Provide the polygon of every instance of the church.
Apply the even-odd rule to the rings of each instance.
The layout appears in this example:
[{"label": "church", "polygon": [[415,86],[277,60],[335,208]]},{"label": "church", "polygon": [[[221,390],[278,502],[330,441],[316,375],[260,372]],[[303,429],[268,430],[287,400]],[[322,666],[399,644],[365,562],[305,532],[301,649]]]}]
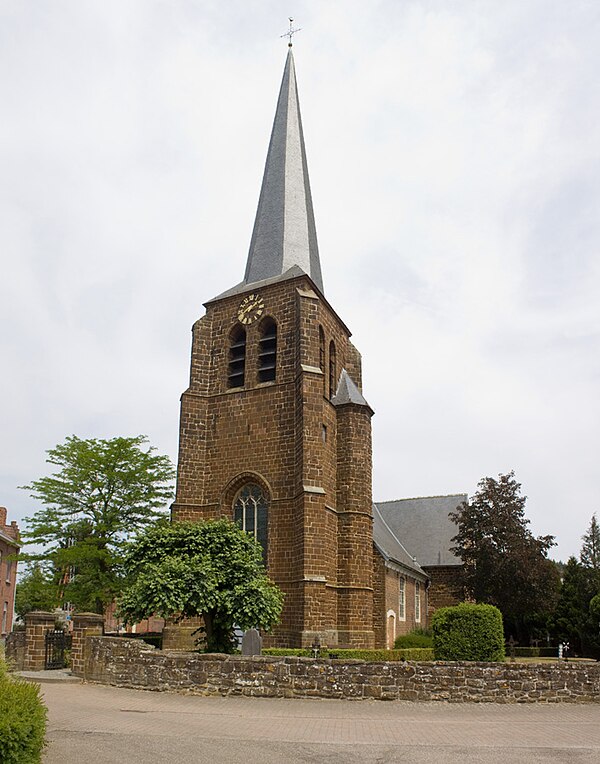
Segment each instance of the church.
[{"label": "church", "polygon": [[[190,382],[181,399],[177,489],[171,517],[176,521],[225,517],[234,521],[261,544],[269,576],[286,594],[281,624],[264,639],[267,646],[307,647],[317,638],[324,646],[361,648],[392,647],[395,636],[428,625],[432,569],[440,568],[440,605],[460,599],[456,574],[461,564],[445,548],[427,569],[402,544],[402,512],[391,502],[373,505],[371,419],[374,413],[362,391],[361,355],[351,341],[351,331],[327,299],[322,278],[293,56],[290,44],[281,85],[243,281],[205,303],[206,313],[193,325]],[[435,543],[448,548],[448,529],[444,530],[443,507]],[[452,495],[449,502],[453,509],[464,497]],[[408,525],[418,518],[419,507],[414,507]]]}]

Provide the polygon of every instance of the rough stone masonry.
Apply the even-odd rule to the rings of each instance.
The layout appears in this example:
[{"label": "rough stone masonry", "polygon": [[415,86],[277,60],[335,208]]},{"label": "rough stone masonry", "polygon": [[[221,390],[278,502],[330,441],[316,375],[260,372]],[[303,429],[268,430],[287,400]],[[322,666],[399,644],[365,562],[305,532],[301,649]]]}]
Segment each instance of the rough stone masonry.
[{"label": "rough stone masonry", "polygon": [[514,703],[600,702],[600,664],[568,663],[545,664],[429,662],[425,663],[376,662],[264,656],[251,657],[160,651],[137,640],[103,637],[88,637],[85,641],[84,667],[80,674],[85,680],[123,687],[168,691],[182,691],[203,695],[241,695],[259,697],[322,698]]}]

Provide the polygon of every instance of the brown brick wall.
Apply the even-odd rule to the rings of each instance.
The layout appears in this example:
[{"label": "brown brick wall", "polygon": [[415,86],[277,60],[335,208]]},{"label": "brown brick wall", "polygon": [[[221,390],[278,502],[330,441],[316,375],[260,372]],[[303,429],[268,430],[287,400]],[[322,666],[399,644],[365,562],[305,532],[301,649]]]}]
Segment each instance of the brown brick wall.
[{"label": "brown brick wall", "polygon": [[6,507],[0,507],[0,547],[0,636],[5,636],[10,633],[12,629],[17,571],[17,561],[8,559],[15,556],[19,549],[18,541],[19,537],[19,530],[16,522],[7,523],[7,511]]},{"label": "brown brick wall", "polygon": [[465,601],[465,594],[462,575],[462,566],[431,566],[424,569],[430,579],[428,611],[430,617],[438,607],[453,606]]},{"label": "brown brick wall", "polygon": [[[382,646],[392,648],[395,637],[409,633],[418,628],[426,629],[428,625],[427,608],[427,593],[424,581],[415,579],[406,572],[400,572],[387,566],[385,570],[385,605],[384,609],[385,621],[385,642]],[[401,620],[399,603],[400,597],[400,581],[403,577],[405,584],[405,616]],[[421,610],[420,622],[416,620],[416,583],[420,584]],[[390,624],[390,617],[392,613],[394,617]]]},{"label": "brown brick wall", "polygon": [[[360,354],[350,343],[348,330],[324,299],[316,294],[306,276],[255,289],[266,304],[263,319],[270,315],[277,324],[277,370],[275,382],[257,382],[259,321],[246,326],[245,388],[227,389],[229,341],[243,294],[208,303],[206,315],[193,326],[190,386],[182,396],[177,490],[172,512],[173,520],[232,517],[232,503],[239,487],[251,480],[262,485],[270,499],[268,526],[268,573],[286,594],[282,623],[264,643],[291,646],[310,644],[317,634],[328,644],[373,645],[372,614],[371,442],[369,410],[352,406],[343,411],[330,404],[328,393],[330,342],[335,343],[335,382],[344,366],[360,386]],[[325,335],[324,373],[320,370],[319,326]]]},{"label": "brown brick wall", "polygon": [[45,666],[45,635],[47,631],[54,629],[55,621],[55,614],[43,611],[33,611],[25,615],[25,642],[24,669],[30,671],[44,670]]}]

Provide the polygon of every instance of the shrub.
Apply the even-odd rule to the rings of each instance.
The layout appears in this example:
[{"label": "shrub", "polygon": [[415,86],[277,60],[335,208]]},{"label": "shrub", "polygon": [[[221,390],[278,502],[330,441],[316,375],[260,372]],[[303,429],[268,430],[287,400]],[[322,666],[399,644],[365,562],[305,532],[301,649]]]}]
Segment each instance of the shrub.
[{"label": "shrub", "polygon": [[539,647],[539,653],[540,657],[558,657],[558,646],[552,646],[550,647]]},{"label": "shrub", "polygon": [[[332,648],[321,650],[320,657],[336,659],[355,659],[373,662],[398,661],[406,660],[413,661],[432,661],[434,657],[433,648],[411,648],[396,650],[378,649],[341,649]],[[312,651],[307,649],[281,648],[267,648],[262,651],[263,655],[282,656],[312,657]]]},{"label": "shrub", "polygon": [[441,608],[433,613],[432,624],[435,656],[437,660],[503,661],[505,657],[502,615],[496,607],[490,605],[462,603],[456,606]]},{"label": "shrub", "polygon": [[430,631],[421,629],[417,629],[410,633],[405,635],[401,635],[397,637],[394,643],[394,649],[411,648],[433,648],[433,639]]},{"label": "shrub", "polygon": [[7,674],[5,664],[0,659],[0,763],[5,764],[34,764],[40,761],[45,735],[47,710],[39,695],[39,686],[19,679],[14,679]]},{"label": "shrub", "polygon": [[[539,657],[541,654],[541,648],[537,647],[514,647],[514,653],[515,657]],[[506,651],[509,656],[510,654],[510,646]]]}]

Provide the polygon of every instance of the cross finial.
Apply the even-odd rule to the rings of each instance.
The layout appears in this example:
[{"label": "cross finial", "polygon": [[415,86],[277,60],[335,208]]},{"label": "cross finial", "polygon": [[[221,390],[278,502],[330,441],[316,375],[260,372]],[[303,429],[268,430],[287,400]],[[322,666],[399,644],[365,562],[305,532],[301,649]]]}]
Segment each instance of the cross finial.
[{"label": "cross finial", "polygon": [[292,47],[292,39],[294,34],[301,30],[301,28],[293,28],[293,18],[289,16],[289,30],[280,37],[288,37],[289,40],[288,47]]}]

